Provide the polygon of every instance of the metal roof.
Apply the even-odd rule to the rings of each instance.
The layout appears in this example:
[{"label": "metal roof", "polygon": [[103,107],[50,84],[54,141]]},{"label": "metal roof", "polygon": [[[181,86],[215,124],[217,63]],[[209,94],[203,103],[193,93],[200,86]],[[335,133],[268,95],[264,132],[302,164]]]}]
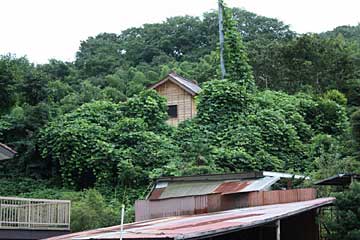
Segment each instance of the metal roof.
[{"label": "metal roof", "polygon": [[153,188],[146,199],[151,200],[191,196],[205,195],[218,193],[219,194],[225,194],[240,193],[258,191],[269,190],[272,185],[282,178],[300,178],[307,179],[306,176],[283,173],[262,171],[264,172],[249,172],[241,173],[219,174],[198,175],[192,176],[176,176],[162,177],[156,180],[155,186]]},{"label": "metal roof", "polygon": [[210,181],[212,182],[207,182],[203,181],[205,182],[172,182],[168,184],[168,185],[159,197],[159,199],[170,198],[187,196],[204,195],[212,193],[222,182],[218,182]]},{"label": "metal roof", "polygon": [[201,88],[193,81],[187,79],[183,77],[178,75],[174,72],[171,72],[168,76],[174,79],[184,86],[192,91],[197,94],[201,91]]},{"label": "metal roof", "polygon": [[[229,232],[250,228],[271,223],[277,220],[281,219],[324,206],[330,205],[334,202],[335,198],[322,198],[314,200],[290,203],[263,206],[247,208],[243,208],[220,212],[188,216],[183,216],[163,218],[133,223],[124,225],[123,239],[189,239],[199,237],[210,237],[216,235],[225,234]],[[115,226],[104,228],[50,238],[48,239],[55,240],[115,239],[120,239],[120,226]]]},{"label": "metal roof", "polygon": [[166,77],[154,84],[149,87],[151,89],[153,89],[164,83],[169,80],[170,80],[188,92],[192,95],[197,95],[201,90],[201,89],[195,81],[189,80],[179,75],[174,72],[170,72]]},{"label": "metal roof", "polygon": [[267,190],[271,187],[271,185],[278,181],[281,178],[275,177],[263,177],[265,178],[253,179],[240,180],[216,181],[205,181],[183,182],[170,182],[165,185],[164,186],[164,182],[157,183],[157,184],[149,195],[148,200],[154,200],[172,198],[182,197],[189,196],[195,196],[213,194],[230,194],[247,192]]},{"label": "metal roof", "polygon": [[0,160],[4,160],[9,159],[14,157],[17,152],[4,144],[0,143]]},{"label": "metal roof", "polygon": [[288,173],[284,173],[268,171],[263,171],[263,175],[266,176],[276,177],[285,178],[292,179],[290,178],[299,179],[308,179],[306,180],[311,179],[307,176],[294,174]]},{"label": "metal roof", "polygon": [[345,173],[343,174],[339,174],[322,180],[315,182],[315,185],[330,185],[339,186],[343,186],[351,184],[352,180],[360,180],[360,174],[352,173]]},{"label": "metal roof", "polygon": [[161,177],[157,179],[157,182],[178,182],[185,181],[183,182],[189,181],[193,182],[194,181],[219,181],[230,180],[249,179],[260,178],[264,177],[263,172],[245,172],[243,173],[236,173],[216,174],[192,175],[186,176],[169,176]]},{"label": "metal roof", "polygon": [[280,177],[264,177],[253,182],[241,190],[240,192],[250,192],[264,190],[269,190],[270,187],[279,180],[280,180]]}]

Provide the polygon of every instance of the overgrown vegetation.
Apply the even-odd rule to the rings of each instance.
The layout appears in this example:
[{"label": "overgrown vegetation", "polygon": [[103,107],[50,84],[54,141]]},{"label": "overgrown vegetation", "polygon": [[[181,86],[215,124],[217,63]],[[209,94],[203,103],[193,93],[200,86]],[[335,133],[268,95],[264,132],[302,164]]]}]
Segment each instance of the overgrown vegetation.
[{"label": "overgrown vegetation", "polygon": [[360,238],[360,216],[359,212],[360,208],[360,183],[355,182],[350,186],[350,190],[335,194],[336,199],[335,206],[335,215],[328,219],[327,223],[329,227],[328,230],[328,238],[333,239],[356,240]]},{"label": "overgrown vegetation", "polygon": [[[174,175],[265,170],[302,173],[318,179],[340,172],[360,171],[360,110],[359,45],[357,28],[339,28],[329,33],[297,35],[281,22],[238,9],[225,9],[225,59],[227,75],[225,80],[219,80],[219,68],[217,52],[217,16],[215,12],[205,13],[203,17],[173,17],[162,23],[146,24],[142,27],[128,29],[119,34],[104,33],[82,42],[74,63],[51,60],[47,64],[35,65],[23,57],[0,56],[0,140],[17,150],[18,155],[15,159],[0,163],[0,195],[66,199],[72,199],[72,231],[117,224],[119,220],[119,206],[124,202],[127,207],[127,222],[132,220],[132,205],[135,199],[143,197],[152,179],[161,175]],[[144,91],[147,85],[165,76],[171,70],[201,83],[202,91],[198,97],[198,114],[194,119],[183,122],[176,129],[167,125],[166,100],[152,91]],[[343,231],[335,225],[336,232]]]}]

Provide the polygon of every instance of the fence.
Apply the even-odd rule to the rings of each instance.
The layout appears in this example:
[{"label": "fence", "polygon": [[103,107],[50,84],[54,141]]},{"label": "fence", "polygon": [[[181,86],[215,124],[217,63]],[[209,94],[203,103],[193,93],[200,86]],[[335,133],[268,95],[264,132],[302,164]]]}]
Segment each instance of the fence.
[{"label": "fence", "polygon": [[0,197],[0,229],[25,229],[48,230],[70,230],[70,201],[64,200],[55,200],[33,199],[22,198]]},{"label": "fence", "polygon": [[190,196],[186,197],[165,199],[152,201],[150,200],[137,200],[135,203],[135,220],[139,221],[156,218],[172,216],[190,215],[211,212],[218,210],[220,207],[220,194],[214,194],[212,195]]},{"label": "fence", "polygon": [[283,190],[268,191],[258,192],[253,192],[249,193],[248,198],[248,205],[249,207],[256,206],[276,204],[295,202],[311,200],[316,198],[316,190],[312,188],[307,188],[303,189]]},{"label": "fence", "polygon": [[135,220],[138,221],[156,218],[173,216],[190,215],[203,213],[207,213],[238,208],[250,207],[264,205],[286,203],[311,200],[316,198],[316,190],[312,188],[307,188],[305,189],[281,190],[230,194],[223,195],[219,194],[214,194],[195,196],[190,196],[174,198],[154,200],[137,200],[135,203]]}]

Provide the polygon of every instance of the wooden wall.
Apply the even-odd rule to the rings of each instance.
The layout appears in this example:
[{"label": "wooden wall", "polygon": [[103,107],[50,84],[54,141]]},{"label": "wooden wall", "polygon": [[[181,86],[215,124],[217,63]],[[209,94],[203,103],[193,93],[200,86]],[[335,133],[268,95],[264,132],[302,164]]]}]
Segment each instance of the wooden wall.
[{"label": "wooden wall", "polygon": [[167,98],[168,105],[177,105],[178,113],[178,118],[169,118],[167,123],[171,125],[176,126],[181,122],[187,119],[194,117],[196,114],[196,108],[194,98],[193,96],[171,81],[168,81],[154,89],[159,93],[159,94]]}]

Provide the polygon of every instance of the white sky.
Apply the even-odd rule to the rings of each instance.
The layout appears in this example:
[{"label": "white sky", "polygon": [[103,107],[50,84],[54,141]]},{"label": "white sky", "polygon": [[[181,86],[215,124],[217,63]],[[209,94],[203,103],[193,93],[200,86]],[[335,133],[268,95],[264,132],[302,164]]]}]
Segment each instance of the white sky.
[{"label": "white sky", "polygon": [[[74,60],[75,54],[78,49],[81,40],[85,40],[90,36],[94,36],[102,32],[111,32],[118,33],[127,28],[135,26],[140,26],[145,23],[151,23],[160,22],[171,16],[186,15],[200,16],[204,12],[217,7],[217,0],[90,0],[0,0],[0,54],[14,53],[18,56],[28,55],[29,60],[38,63],[43,63],[52,58],[68,61]],[[318,32],[330,30],[339,25],[356,25],[360,20],[360,0],[224,0],[228,5],[239,7],[264,16],[277,18],[290,25],[292,29],[300,33],[311,32]]]}]

